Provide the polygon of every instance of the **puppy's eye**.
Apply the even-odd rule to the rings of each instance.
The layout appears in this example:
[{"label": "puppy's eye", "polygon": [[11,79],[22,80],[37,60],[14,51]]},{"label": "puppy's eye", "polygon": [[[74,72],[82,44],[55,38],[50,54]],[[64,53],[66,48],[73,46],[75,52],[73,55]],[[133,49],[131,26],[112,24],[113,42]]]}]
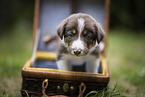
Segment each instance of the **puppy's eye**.
[{"label": "puppy's eye", "polygon": [[71,33],[68,35],[68,39],[71,39],[74,35]]},{"label": "puppy's eye", "polygon": [[91,38],[91,36],[90,35],[86,35],[86,39],[90,40]]},{"label": "puppy's eye", "polygon": [[71,33],[70,32],[69,37],[73,37],[73,34]]}]

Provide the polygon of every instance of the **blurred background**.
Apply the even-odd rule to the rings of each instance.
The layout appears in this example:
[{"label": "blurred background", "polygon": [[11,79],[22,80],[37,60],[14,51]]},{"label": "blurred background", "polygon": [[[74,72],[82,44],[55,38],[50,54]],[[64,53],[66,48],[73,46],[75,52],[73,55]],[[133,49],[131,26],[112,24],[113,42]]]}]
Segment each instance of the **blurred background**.
[{"label": "blurred background", "polygon": [[[110,80],[109,87],[113,87],[118,82],[117,89],[125,96],[132,96],[143,97],[145,94],[145,11],[145,0],[111,0],[110,7],[110,18],[108,42],[107,55],[107,59],[110,75]],[[21,69],[27,60],[31,57],[32,53],[33,31],[33,27],[34,5],[34,0],[11,0],[13,1],[0,0],[0,7],[1,10],[0,15],[0,96],[5,95],[20,96],[21,80]]]}]

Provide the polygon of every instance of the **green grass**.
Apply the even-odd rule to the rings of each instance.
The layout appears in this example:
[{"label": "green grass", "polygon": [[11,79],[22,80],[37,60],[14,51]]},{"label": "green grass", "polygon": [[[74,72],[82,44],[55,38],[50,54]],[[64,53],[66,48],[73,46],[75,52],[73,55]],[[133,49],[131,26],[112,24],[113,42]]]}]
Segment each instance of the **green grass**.
[{"label": "green grass", "polygon": [[[110,30],[108,38],[108,39],[107,60],[110,74],[110,79],[109,88],[112,89],[115,87],[115,89],[121,93],[121,95],[125,96],[129,96],[142,97],[145,95],[145,34],[139,34],[136,32],[128,30],[117,29],[115,30]],[[27,60],[31,57],[32,53],[32,27],[30,26],[31,27],[25,26],[28,24],[22,23],[18,25],[15,25],[13,29],[7,30],[10,34],[3,34],[0,38],[0,96],[20,96],[21,80],[21,69]],[[118,83],[117,87],[116,88],[115,84]]]},{"label": "green grass", "polygon": [[3,95],[15,96],[15,95],[19,96],[20,95],[21,81],[21,71],[22,67],[27,60],[31,57],[32,51],[32,27],[25,26],[28,24],[22,23],[18,25],[15,25],[13,29],[12,28],[7,30],[6,34],[2,34],[4,35],[0,36],[0,96]]},{"label": "green grass", "polygon": [[120,92],[116,90],[117,84],[117,82],[113,89],[109,88],[106,88],[100,91],[92,91],[85,95],[85,97],[112,97],[121,96]]},{"label": "green grass", "polygon": [[145,34],[140,34],[137,32],[134,33],[133,31],[125,30],[111,30],[109,35],[107,60],[108,62],[110,74],[110,79],[111,77],[110,83],[110,87],[113,87],[113,83],[119,82],[118,83],[118,88],[121,92],[122,90],[123,95],[130,96],[144,97],[142,96],[145,95]]}]

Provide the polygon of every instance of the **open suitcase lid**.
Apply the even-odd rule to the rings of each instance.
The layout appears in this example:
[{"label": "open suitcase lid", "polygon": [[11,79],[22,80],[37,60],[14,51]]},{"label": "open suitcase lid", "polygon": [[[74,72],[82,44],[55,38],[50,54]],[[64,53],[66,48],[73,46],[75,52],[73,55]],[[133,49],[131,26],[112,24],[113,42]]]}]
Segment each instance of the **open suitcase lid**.
[{"label": "open suitcase lid", "polygon": [[[55,79],[62,79],[78,81],[97,82],[101,82],[108,83],[109,81],[109,74],[108,72],[106,60],[102,57],[101,57],[102,69],[100,70],[102,70],[100,74],[91,73],[83,72],[79,72],[61,71],[54,68],[56,68],[53,64],[55,63],[50,63],[51,68],[46,68],[44,64],[45,64],[43,60],[43,64],[37,59],[49,59],[55,61],[56,59],[57,44],[56,41],[52,42],[47,46],[45,44],[43,40],[44,36],[46,36],[48,34],[52,36],[52,37],[57,35],[57,27],[61,22],[64,19],[71,15],[71,13],[77,12],[82,13],[86,13],[92,15],[102,26],[105,30],[105,32],[106,34],[104,39],[105,43],[105,47],[106,45],[107,36],[108,28],[109,8],[109,0],[35,0],[35,7],[34,26],[34,39],[36,43],[36,36],[37,29],[40,29],[40,37],[38,41],[38,49],[36,53],[36,60],[38,64],[35,65],[36,67],[31,66],[32,59],[29,60],[25,65],[22,70],[22,75],[28,77],[37,77],[39,74],[39,77],[43,78],[47,77]],[[44,70],[40,67],[39,67],[41,63],[41,66],[44,66]],[[103,53],[105,56],[105,53],[106,49],[105,48]]]}]

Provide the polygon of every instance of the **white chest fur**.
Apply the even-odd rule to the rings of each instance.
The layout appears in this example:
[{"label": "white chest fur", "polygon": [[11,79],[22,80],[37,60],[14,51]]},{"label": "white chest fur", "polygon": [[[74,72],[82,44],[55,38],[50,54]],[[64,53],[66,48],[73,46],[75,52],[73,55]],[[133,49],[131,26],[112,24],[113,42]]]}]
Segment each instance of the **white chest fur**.
[{"label": "white chest fur", "polygon": [[84,63],[85,62],[91,61],[96,59],[95,56],[89,55],[78,57],[71,55],[65,54],[62,59],[65,60],[66,60],[71,64],[75,64],[73,65],[77,64],[75,65],[80,65]]},{"label": "white chest fur", "polygon": [[72,64],[75,65],[83,65],[81,64],[86,63],[86,71],[89,72],[94,73],[98,73],[98,69],[100,64],[100,59],[95,57],[96,56],[90,55],[88,55],[80,57],[76,57],[68,54],[64,54],[61,60],[57,61],[57,65],[59,70],[68,71],[72,71]]}]

